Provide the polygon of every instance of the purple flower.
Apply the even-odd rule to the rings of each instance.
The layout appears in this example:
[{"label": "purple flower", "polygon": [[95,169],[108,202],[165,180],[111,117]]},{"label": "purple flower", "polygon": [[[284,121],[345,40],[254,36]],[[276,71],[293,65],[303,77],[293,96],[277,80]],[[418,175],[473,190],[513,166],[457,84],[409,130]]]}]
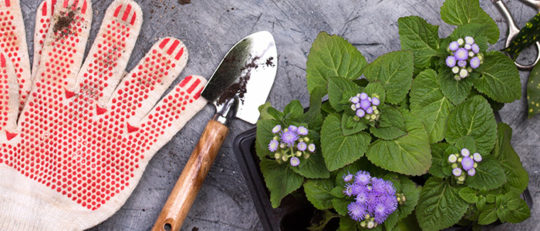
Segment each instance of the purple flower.
[{"label": "purple flower", "polygon": [[272,129],[272,133],[276,134],[277,133],[281,131],[281,125],[277,125]]},{"label": "purple flower", "polygon": [[347,184],[345,187],[345,188],[343,192],[346,196],[351,197],[353,195],[352,186],[351,184]]},{"label": "purple flower", "polygon": [[349,182],[353,179],[353,175],[349,173],[347,175],[346,173],[343,177],[344,182]]},{"label": "purple flower", "polygon": [[479,67],[481,62],[479,58],[478,57],[474,57],[470,60],[470,64],[471,68],[475,69]]},{"label": "purple flower", "polygon": [[375,177],[371,179],[372,187],[373,187],[373,191],[379,193],[385,193],[385,187],[386,181],[382,179],[376,178]]},{"label": "purple flower", "polygon": [[353,195],[357,195],[362,192],[366,190],[366,187],[365,186],[354,183],[351,188],[352,188],[352,191]]},{"label": "purple flower", "polygon": [[463,48],[459,48],[458,50],[457,48],[457,52],[456,50],[454,54],[455,57],[458,61],[465,60],[468,58],[468,52],[467,50]]},{"label": "purple flower", "polygon": [[477,171],[473,168],[467,171],[467,172],[469,176],[474,176],[476,172]]},{"label": "purple flower", "polygon": [[474,166],[474,160],[467,156],[465,158],[464,156],[461,162],[461,164],[464,170],[467,171],[473,168]]},{"label": "purple flower", "polygon": [[279,143],[277,140],[271,140],[268,146],[268,150],[272,152],[274,152],[278,149]]},{"label": "purple flower", "polygon": [[367,99],[368,97],[367,93],[362,92],[360,95],[360,99],[363,100]]},{"label": "purple flower", "polygon": [[375,97],[373,97],[372,102],[373,105],[377,106],[381,103],[380,102],[379,98]]},{"label": "purple flower", "polygon": [[446,59],[446,65],[451,68],[455,66],[456,64],[456,58],[453,56],[448,56]]},{"label": "purple flower", "polygon": [[455,177],[456,175],[456,177],[461,175],[462,173],[462,172],[461,168],[454,168],[452,172]]},{"label": "purple flower", "polygon": [[295,141],[299,138],[295,131],[288,130],[287,132],[283,132],[281,135],[281,141],[286,144],[290,147],[294,145]]},{"label": "purple flower", "polygon": [[467,65],[467,61],[461,60],[462,61],[458,61],[457,63],[459,67],[465,67]]},{"label": "purple flower", "polygon": [[454,41],[450,43],[448,49],[452,51],[456,51],[459,47],[459,43],[456,41]]},{"label": "purple flower", "polygon": [[366,114],[364,110],[360,109],[359,108],[356,112],[356,116],[360,118],[363,118],[365,115]]},{"label": "purple flower", "polygon": [[299,142],[297,145],[297,149],[300,151],[305,151],[307,148],[307,144],[304,142]]},{"label": "purple flower", "polygon": [[299,165],[300,163],[300,162],[299,158],[295,157],[291,157],[290,162],[291,166],[295,167]]},{"label": "purple flower", "polygon": [[473,156],[474,161],[477,162],[481,162],[482,160],[482,156],[478,153],[474,153]]},{"label": "purple flower", "polygon": [[466,50],[471,50],[471,44],[465,44],[464,47]]},{"label": "purple flower", "polygon": [[304,136],[308,134],[309,130],[305,127],[303,126],[299,126],[297,130],[297,133],[300,135],[304,135]]},{"label": "purple flower", "polygon": [[359,97],[355,96],[354,96],[350,98],[350,102],[354,104],[358,103],[360,101]]},{"label": "purple flower", "polygon": [[350,216],[353,220],[359,221],[363,220],[365,215],[366,215],[366,211],[365,206],[361,205],[363,204],[352,202],[354,203],[350,203],[347,208],[348,208],[348,212]]},{"label": "purple flower", "polygon": [[362,185],[368,185],[366,184],[370,183],[371,177],[369,172],[363,171],[358,171],[356,174],[355,183]]},{"label": "purple flower", "polygon": [[356,196],[356,202],[364,204],[365,203],[368,201],[368,195],[366,191],[363,191],[359,192]]},{"label": "purple flower", "polygon": [[315,144],[309,144],[308,147],[308,151],[313,153],[314,151],[315,153],[316,148]]},{"label": "purple flower", "polygon": [[365,110],[366,110],[371,107],[371,102],[368,100],[362,100],[360,103],[361,108]]},{"label": "purple flower", "polygon": [[374,108],[370,107],[366,109],[366,113],[371,114],[373,113],[373,109]]},{"label": "purple flower", "polygon": [[476,44],[472,44],[471,48],[472,50],[475,54],[479,53],[480,49],[478,45],[475,43]]},{"label": "purple flower", "polygon": [[474,38],[470,36],[466,36],[465,39],[465,43],[470,45],[474,43]]},{"label": "purple flower", "polygon": [[470,151],[466,148],[462,148],[464,149],[461,149],[461,155],[465,156],[469,156],[470,155]]},{"label": "purple flower", "polygon": [[288,128],[289,131],[297,132],[298,127],[293,125],[290,125]]}]

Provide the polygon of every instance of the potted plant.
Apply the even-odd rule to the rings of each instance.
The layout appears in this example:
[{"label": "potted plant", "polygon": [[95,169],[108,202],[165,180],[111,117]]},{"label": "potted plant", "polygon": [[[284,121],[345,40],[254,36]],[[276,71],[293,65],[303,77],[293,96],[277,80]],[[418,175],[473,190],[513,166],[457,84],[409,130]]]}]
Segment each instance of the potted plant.
[{"label": "potted plant", "polygon": [[[342,230],[404,230],[411,227],[419,227],[424,230],[439,230],[458,225],[476,228],[496,222],[521,222],[530,216],[529,208],[520,196],[527,187],[528,176],[510,143],[512,131],[508,125],[496,122],[495,113],[500,107],[521,97],[521,88],[518,71],[510,58],[498,51],[488,51],[488,44],[498,41],[499,31],[497,25],[480,7],[478,1],[447,0],[441,8],[441,19],[457,28],[447,37],[439,38],[437,27],[416,16],[403,17],[398,20],[402,50],[386,53],[369,64],[359,51],[343,38],[322,32],[315,40],[308,57],[306,73],[307,85],[310,95],[310,108],[306,111],[298,101],[292,101],[281,112],[267,104],[260,107],[261,117],[257,124],[255,150],[272,207],[288,207],[282,199],[288,196],[307,200],[316,212],[317,219],[312,219],[311,230],[335,229]],[[322,100],[326,94],[328,100]]]}]

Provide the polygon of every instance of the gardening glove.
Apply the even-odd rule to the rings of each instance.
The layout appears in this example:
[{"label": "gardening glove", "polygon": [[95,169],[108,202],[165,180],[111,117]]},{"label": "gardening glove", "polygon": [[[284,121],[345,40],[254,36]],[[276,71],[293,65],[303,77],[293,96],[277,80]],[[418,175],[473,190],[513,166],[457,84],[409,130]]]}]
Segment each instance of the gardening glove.
[{"label": "gardening glove", "polygon": [[[115,0],[106,12],[100,29],[85,61],[81,66],[92,17],[91,3],[87,0],[46,0],[40,6],[37,13],[35,56],[41,57],[34,61],[35,70],[30,74],[20,7],[18,0],[1,0],[0,11],[0,125],[0,230],[81,230],[94,226],[109,217],[121,207],[135,187],[151,157],[181,129],[188,120],[206,104],[200,93],[206,82],[204,78],[196,76],[187,77],[159,101],[161,96],[185,66],[188,54],[182,42],[173,38],[166,38],[159,41],[131,72],[123,77],[124,71],[140,30],[143,16],[138,5],[130,0]],[[18,119],[19,106],[27,99]]]}]

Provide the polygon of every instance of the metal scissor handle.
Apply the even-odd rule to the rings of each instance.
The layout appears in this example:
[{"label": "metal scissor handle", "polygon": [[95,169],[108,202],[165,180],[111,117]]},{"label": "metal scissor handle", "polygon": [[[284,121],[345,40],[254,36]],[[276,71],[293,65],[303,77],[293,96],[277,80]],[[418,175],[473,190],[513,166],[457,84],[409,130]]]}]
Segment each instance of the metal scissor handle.
[{"label": "metal scissor handle", "polygon": [[[508,25],[508,34],[507,38],[505,42],[505,47],[509,47],[511,42],[519,32],[521,30],[517,26],[505,3],[501,0],[491,0],[497,7],[503,16],[506,20]],[[540,42],[536,42],[535,45],[536,45],[537,55],[535,61],[531,64],[522,64],[515,61],[515,64],[519,69],[528,70],[532,69],[540,60]],[[521,0],[525,3],[531,6],[537,8],[535,9],[540,10],[540,1],[534,0]]]}]

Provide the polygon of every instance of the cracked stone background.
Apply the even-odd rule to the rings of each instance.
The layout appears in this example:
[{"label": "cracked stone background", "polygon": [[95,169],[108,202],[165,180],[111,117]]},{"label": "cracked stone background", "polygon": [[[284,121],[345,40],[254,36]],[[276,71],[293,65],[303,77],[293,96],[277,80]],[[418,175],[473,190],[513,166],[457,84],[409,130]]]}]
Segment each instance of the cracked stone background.
[{"label": "cracked stone background", "polygon": [[[304,106],[308,106],[308,95],[305,78],[305,63],[312,42],[320,30],[343,36],[357,47],[370,62],[383,53],[400,49],[397,21],[400,16],[417,15],[426,18],[429,23],[441,25],[439,34],[446,37],[453,29],[439,20],[439,9],[444,1],[404,0],[314,0],[308,1],[296,0],[192,0],[191,4],[181,5],[175,0],[136,0],[144,11],[144,22],[128,68],[132,68],[151,46],[161,37],[172,36],[183,40],[188,47],[190,59],[182,75],[199,74],[208,78],[229,48],[241,38],[253,32],[266,29],[274,35],[278,47],[279,61],[277,77],[268,101],[281,110],[290,100],[299,99]],[[243,178],[232,152],[232,141],[234,137],[253,126],[240,121],[233,121],[230,132],[183,226],[183,230],[241,230],[263,230]],[[195,117],[166,145],[153,157],[133,194],[116,214],[91,230],[149,230],[152,226],[185,164],[206,123],[212,117],[213,109],[208,106]],[[529,188],[535,203],[532,209],[531,218],[520,224],[510,224],[497,227],[496,230],[540,230],[540,173],[538,153],[540,153],[540,116],[530,119],[526,119],[526,101],[522,99],[506,105],[501,111],[502,120],[510,124],[514,131],[512,142],[530,176]],[[28,44],[31,55],[35,12],[40,0],[20,0],[25,21]],[[537,12],[518,1],[505,1],[520,27]],[[106,8],[113,0],[93,0],[94,22],[89,42],[95,37]],[[490,0],[480,0],[482,8],[495,19],[501,30],[501,35],[506,35],[506,23]],[[521,71],[522,84],[526,83],[528,72]],[[504,41],[500,40],[492,49],[501,49]],[[531,51],[522,56],[529,59],[537,53]]]}]

